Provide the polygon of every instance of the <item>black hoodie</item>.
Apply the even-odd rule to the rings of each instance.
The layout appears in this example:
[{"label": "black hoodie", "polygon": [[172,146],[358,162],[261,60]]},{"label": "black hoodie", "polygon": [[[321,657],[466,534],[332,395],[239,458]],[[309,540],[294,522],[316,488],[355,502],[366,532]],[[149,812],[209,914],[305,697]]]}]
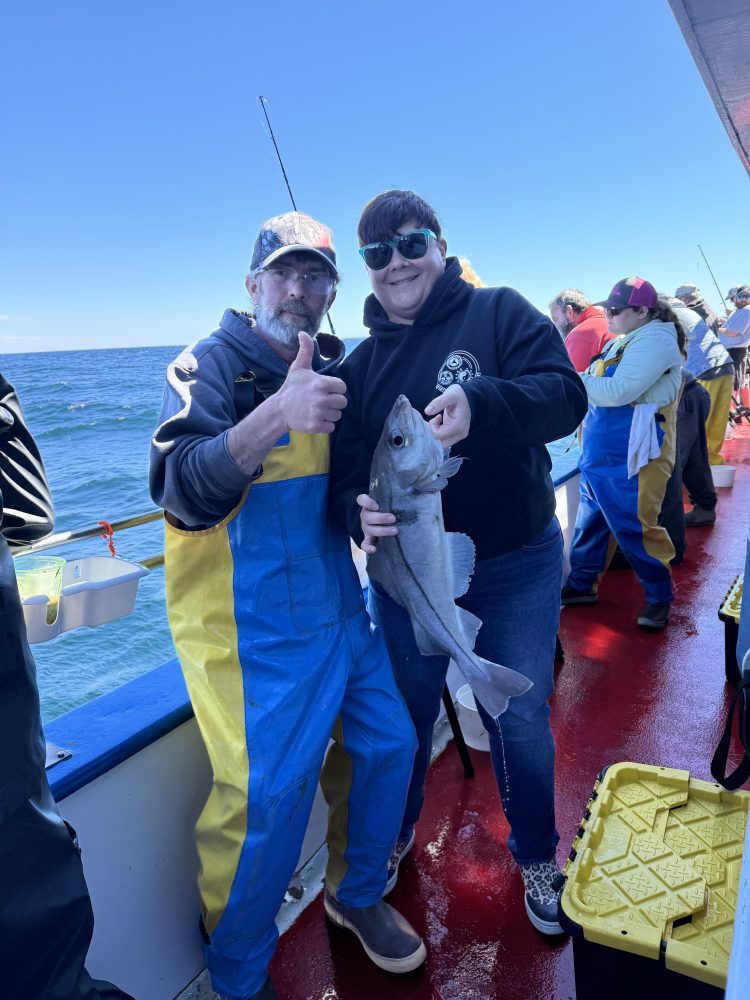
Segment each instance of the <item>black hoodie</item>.
[{"label": "black hoodie", "polygon": [[11,552],[44,537],[54,526],[53,506],[40,453],[26,425],[21,407],[12,385],[0,373],[0,637],[0,793],[0,827],[39,788],[44,772],[44,750],[35,667],[26,639],[26,631]]},{"label": "black hoodie", "polygon": [[519,547],[540,534],[555,513],[554,490],[549,472],[551,464],[545,445],[575,430],[587,411],[587,396],[554,324],[511,288],[476,289],[462,280],[458,260],[451,258],[412,326],[390,322],[374,294],[365,301],[364,321],[371,337],[356,348],[334,373],[346,380],[349,401],[334,436],[331,472],[332,513],[358,543],[362,538],[356,495],[368,491],[370,463],[387,415],[401,392],[419,411],[455,381],[466,391],[471,409],[470,435],[453,447],[451,454],[468,458],[442,493],[446,530],[466,532],[475,542],[478,559],[491,558]]}]

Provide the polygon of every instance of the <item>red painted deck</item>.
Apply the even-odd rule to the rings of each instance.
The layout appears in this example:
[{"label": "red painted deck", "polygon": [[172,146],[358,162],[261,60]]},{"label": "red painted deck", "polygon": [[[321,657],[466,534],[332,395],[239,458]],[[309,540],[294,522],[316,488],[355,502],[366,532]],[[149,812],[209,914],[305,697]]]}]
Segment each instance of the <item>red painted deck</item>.
[{"label": "red painted deck", "polygon": [[[729,692],[724,675],[723,628],[716,612],[734,576],[744,568],[745,540],[750,515],[750,431],[724,445],[725,460],[738,466],[734,489],[720,491],[716,527],[688,529],[689,547],[683,564],[675,569],[676,597],[670,627],[662,634],[645,633],[634,625],[643,592],[630,571],[609,571],[602,584],[598,606],[565,608],[560,636],[567,655],[558,670],[551,714],[557,747],[557,822],[561,837],[557,857],[565,859],[598,771],[605,765],[626,760],[685,768],[698,778],[710,780],[710,760],[724,724]],[[524,912],[521,880],[505,844],[507,830],[487,754],[473,751],[477,777],[467,782],[451,744],[429,771],[426,802],[413,853],[402,863],[398,886],[389,898],[423,934],[428,948],[428,964],[408,977],[393,977],[373,967],[352,934],[328,927],[319,897],[282,939],[271,972],[282,1000],[563,1000],[575,998],[572,951],[568,939],[545,939],[531,927]]]}]

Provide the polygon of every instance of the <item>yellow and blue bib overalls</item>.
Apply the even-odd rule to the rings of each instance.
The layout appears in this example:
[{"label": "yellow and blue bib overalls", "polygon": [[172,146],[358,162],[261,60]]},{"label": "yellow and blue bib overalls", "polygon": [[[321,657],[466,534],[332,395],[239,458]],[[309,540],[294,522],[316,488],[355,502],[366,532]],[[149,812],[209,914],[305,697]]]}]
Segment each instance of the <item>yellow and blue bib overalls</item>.
[{"label": "yellow and blue bib overalls", "polygon": [[[613,535],[642,585],[649,605],[671,604],[673,595],[670,562],[675,553],[667,531],[657,524],[666,486],[674,464],[676,433],[676,400],[658,410],[655,417],[660,454],[646,463],[635,475],[629,478],[627,471],[630,430],[635,410],[632,404],[609,407],[591,404],[582,425],[582,456],[580,462],[580,498],[570,555],[571,570],[566,584],[577,590],[595,592],[614,549]],[[613,377],[626,347],[596,363],[594,374],[606,377]]]},{"label": "yellow and blue bib overalls", "polygon": [[298,859],[329,737],[335,736],[321,781],[330,807],[327,886],[345,905],[365,906],[377,903],[385,885],[387,860],[398,834],[416,743],[411,721],[396,687],[383,642],[371,632],[347,537],[327,520],[329,437],[292,433],[281,440],[264,461],[262,476],[250,485],[238,506],[220,523],[206,530],[187,531],[165,523],[166,590],[170,624],[192,703],[213,769],[213,787],[196,829],[201,868],[199,883],[208,942],[205,956],[215,989],[230,998],[250,996],[262,986],[278,935],[274,920]]}]

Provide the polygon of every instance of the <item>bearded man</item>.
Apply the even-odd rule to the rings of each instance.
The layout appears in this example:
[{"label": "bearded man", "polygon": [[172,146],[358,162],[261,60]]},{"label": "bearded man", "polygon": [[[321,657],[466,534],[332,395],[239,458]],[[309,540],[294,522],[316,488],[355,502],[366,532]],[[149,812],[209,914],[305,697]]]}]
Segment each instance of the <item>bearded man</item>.
[{"label": "bearded man", "polygon": [[343,355],[343,343],[316,331],[335,297],[338,275],[331,230],[308,216],[294,211],[265,222],[257,238],[246,283],[255,314],[226,310],[217,331],[179,356],[168,369],[163,413],[152,443],[150,485],[153,500],[165,509],[166,594],[171,631],[213,771],[213,788],[197,826],[205,953],[215,991],[228,1000],[268,1000],[277,996],[266,972],[278,937],[274,921],[299,855],[329,737],[334,737],[321,781],[329,804],[328,861],[324,907],[330,921],[355,933],[374,963],[390,972],[408,972],[424,962],[426,952],[420,937],[397,911],[382,901],[388,859],[397,839],[416,746],[414,729],[396,685],[382,638],[372,636],[347,534],[327,521],[329,438],[346,404],[345,383],[326,373]]}]

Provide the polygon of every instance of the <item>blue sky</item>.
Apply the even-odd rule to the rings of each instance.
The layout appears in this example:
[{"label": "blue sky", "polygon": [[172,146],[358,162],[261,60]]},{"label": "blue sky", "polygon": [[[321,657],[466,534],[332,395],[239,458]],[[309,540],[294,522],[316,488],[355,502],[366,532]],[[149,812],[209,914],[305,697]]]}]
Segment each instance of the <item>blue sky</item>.
[{"label": "blue sky", "polygon": [[746,223],[748,180],[719,120],[666,0],[630,0],[626,6],[600,0],[450,3],[436,0],[259,3],[219,0],[214,5],[132,0],[127,5],[75,0],[65,5],[30,0],[5,6],[0,90],[3,154],[0,164],[0,352],[189,343],[213,330],[225,306],[246,307],[242,277],[261,221],[291,207],[257,99],[263,93],[298,205],[334,228],[343,280],[332,318],[340,336],[362,336],[362,301],[370,288],[356,252],[356,222],[363,203],[386,187],[411,187],[431,201],[440,216],[451,253],[468,256],[487,284],[511,284],[544,311],[550,298],[565,286],[581,287],[591,298],[604,297],[618,278],[638,273],[667,291],[686,281],[698,282],[715,308],[720,301],[696,246],[700,242],[723,289],[750,278]]}]

